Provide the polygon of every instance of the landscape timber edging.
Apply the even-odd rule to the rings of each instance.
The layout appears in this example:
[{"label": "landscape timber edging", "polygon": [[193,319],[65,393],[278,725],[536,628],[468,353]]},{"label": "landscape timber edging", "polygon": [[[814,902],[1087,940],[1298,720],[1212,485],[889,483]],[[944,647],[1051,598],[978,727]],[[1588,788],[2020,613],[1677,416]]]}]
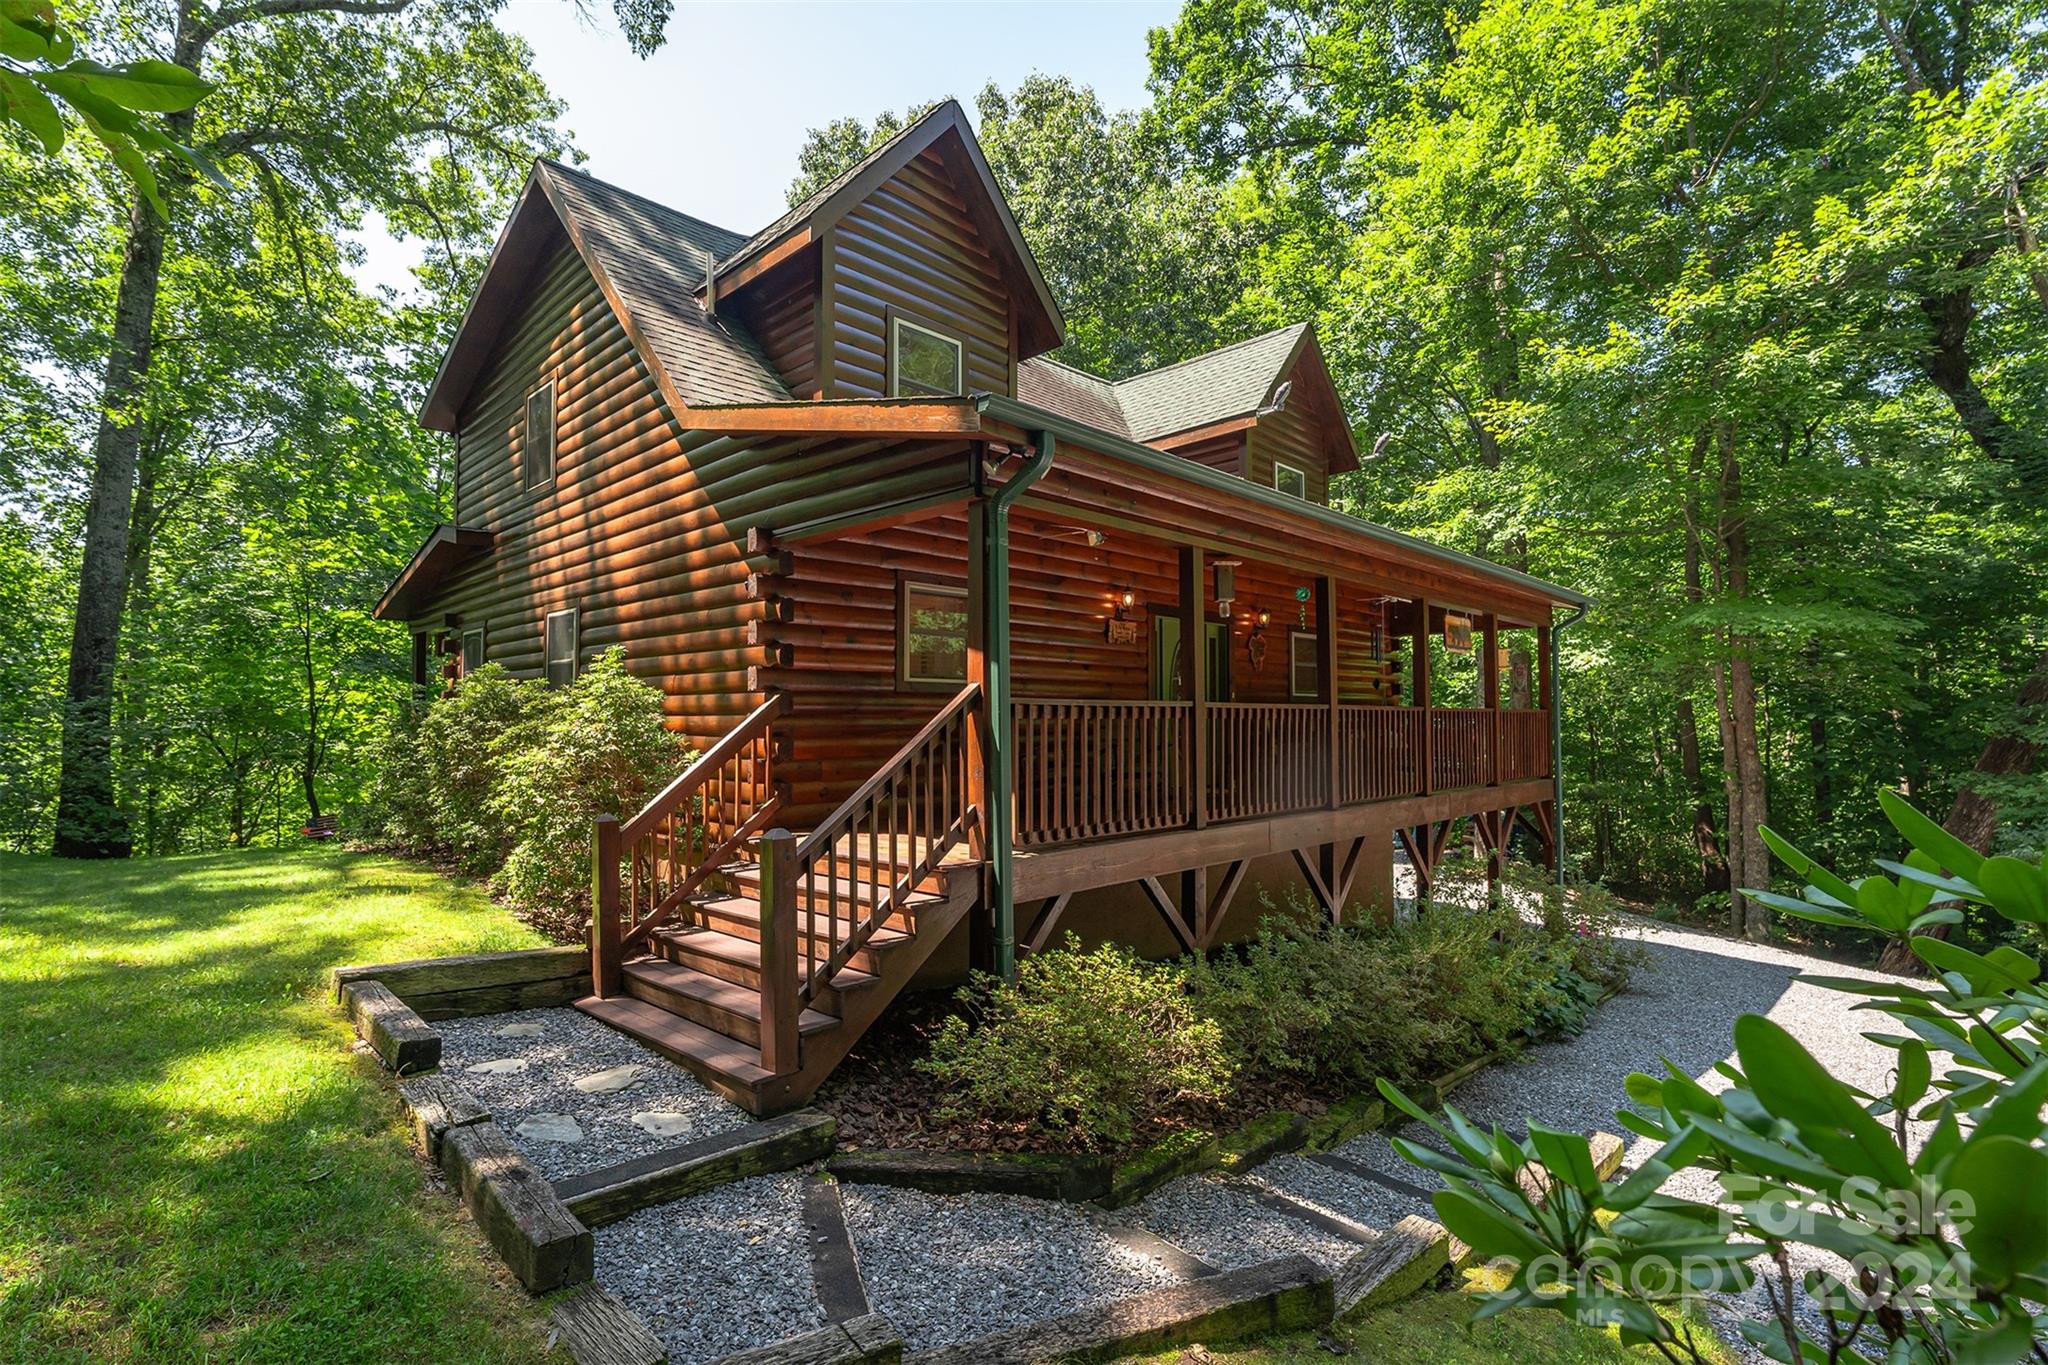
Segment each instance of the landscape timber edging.
[{"label": "landscape timber edging", "polygon": [[514,1149],[495,1123],[488,1120],[449,1130],[441,1141],[440,1166],[491,1246],[528,1291],[537,1294],[593,1280],[595,1243],[590,1231],[556,1194],[552,1185]]},{"label": "landscape timber edging", "polygon": [[491,1120],[492,1114],[466,1087],[451,1077],[437,1072],[401,1080],[397,1087],[398,1097],[422,1151],[429,1160],[438,1164],[445,1134],[453,1129]]},{"label": "landscape timber edging", "polygon": [[1076,1313],[988,1335],[963,1344],[907,1354],[906,1365],[1030,1365],[1050,1361],[1073,1362],[1101,1361],[1193,1342],[1217,1343],[1318,1326],[1331,1320],[1335,1303],[1332,1277],[1310,1258],[1300,1253],[1122,1299]]},{"label": "landscape timber edging", "polygon": [[819,1110],[799,1110],[601,1169],[555,1181],[554,1192],[585,1225],[594,1229],[620,1220],[643,1208],[665,1203],[752,1176],[792,1169],[827,1157],[832,1151],[837,1121]]},{"label": "landscape timber edging", "polygon": [[867,1314],[771,1345],[755,1348],[720,1358],[712,1365],[894,1365],[904,1359],[904,1343],[887,1318],[879,1314]]},{"label": "landscape timber edging", "polygon": [[427,1021],[568,1005],[589,992],[590,968],[588,947],[574,945],[338,967],[331,972],[338,999],[353,982],[377,980]]},{"label": "landscape timber edging", "polygon": [[359,1036],[369,1045],[386,1068],[402,1076],[433,1070],[439,1066],[442,1047],[441,1036],[386,986],[377,980],[354,980],[341,987],[341,1002]]},{"label": "landscape timber edging", "polygon": [[550,1344],[566,1350],[575,1365],[665,1365],[668,1350],[639,1317],[594,1282],[580,1286],[559,1300],[552,1308],[553,1333]]}]

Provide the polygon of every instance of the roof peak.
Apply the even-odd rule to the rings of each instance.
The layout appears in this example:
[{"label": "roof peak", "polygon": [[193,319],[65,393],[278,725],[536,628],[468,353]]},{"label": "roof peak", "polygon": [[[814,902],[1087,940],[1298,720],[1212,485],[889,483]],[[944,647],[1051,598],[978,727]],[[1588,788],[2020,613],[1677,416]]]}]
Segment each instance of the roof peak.
[{"label": "roof peak", "polygon": [[553,158],[536,158],[537,164],[550,170],[575,176],[666,213],[712,231],[742,241],[746,238],[745,234],[679,209],[662,201]]},{"label": "roof peak", "polygon": [[1117,386],[1147,379],[1169,371],[1226,354],[1234,350],[1287,333],[1297,333],[1310,327],[1311,323],[1304,321],[1285,325],[1201,352],[1178,361],[1136,373],[1119,380],[1101,381]]}]

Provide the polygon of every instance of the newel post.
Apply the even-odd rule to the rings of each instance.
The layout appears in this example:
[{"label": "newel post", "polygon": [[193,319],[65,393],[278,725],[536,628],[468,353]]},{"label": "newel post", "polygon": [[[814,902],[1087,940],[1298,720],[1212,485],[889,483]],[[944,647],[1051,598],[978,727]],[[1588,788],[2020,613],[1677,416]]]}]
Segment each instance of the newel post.
[{"label": "newel post", "polygon": [[600,998],[609,998],[621,992],[621,931],[619,870],[621,857],[621,826],[616,816],[604,815],[596,818],[592,838],[592,891],[591,928],[593,993]]},{"label": "newel post", "polygon": [[785,828],[775,828],[764,836],[760,845],[760,1037],[761,1065],[776,1076],[791,1075],[799,1069],[798,1052],[799,995],[796,898],[796,836]]},{"label": "newel post", "polygon": [[1342,804],[1344,755],[1342,745],[1337,640],[1336,578],[1323,575],[1316,580],[1317,691],[1319,701],[1326,710],[1326,806],[1334,810]]}]

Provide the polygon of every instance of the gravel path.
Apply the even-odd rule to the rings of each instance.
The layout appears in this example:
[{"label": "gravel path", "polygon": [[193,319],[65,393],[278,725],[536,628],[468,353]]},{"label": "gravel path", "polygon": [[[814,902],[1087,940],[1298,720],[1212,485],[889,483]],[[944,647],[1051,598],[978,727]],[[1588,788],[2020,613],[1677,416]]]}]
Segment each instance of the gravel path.
[{"label": "gravel path", "polygon": [[841,1187],[846,1217],[873,1309],[887,1315],[914,1351],[962,1343],[995,1332],[1062,1315],[1180,1282],[1161,1262],[1134,1252],[1112,1238],[1076,1206],[1007,1195],[936,1195],[906,1189],[848,1184]]},{"label": "gravel path", "polygon": [[668,1348],[670,1365],[691,1365],[821,1328],[826,1318],[816,1296],[801,1209],[803,1172],[791,1172],[739,1181],[674,1203],[649,1208],[595,1232],[595,1279],[641,1317]]},{"label": "gravel path", "polygon": [[1131,1211],[1144,1227],[1221,1269],[1236,1269],[1301,1251],[1333,1269],[1361,1247],[1310,1224],[1273,1210],[1255,1198],[1256,1182],[1204,1174],[1175,1180],[1144,1200]]},{"label": "gravel path", "polygon": [[534,1010],[441,1022],[444,1071],[460,1078],[488,1108],[513,1145],[550,1180],[582,1173],[732,1129],[753,1121],[744,1111],[708,1090],[678,1066],[620,1033],[570,1008]]},{"label": "gravel path", "polygon": [[[1585,1032],[1573,1039],[1532,1048],[1515,1062],[1485,1069],[1456,1091],[1451,1102],[1471,1119],[1523,1134],[1528,1119],[1571,1130],[1601,1129],[1626,1134],[1612,1116],[1626,1101],[1623,1084],[1632,1071],[1663,1075],[1665,1059],[1716,1094],[1730,1083],[1712,1068],[1731,1056],[1733,1022],[1744,1013],[1762,1014],[1786,1029],[1841,1080],[1869,1091],[1888,1089],[1895,1053],[1861,1036],[1879,1021],[1850,1009],[1860,998],[1793,980],[1801,972],[1882,980],[1885,974],[1827,962],[1780,947],[1739,942],[1647,920],[1631,920],[1623,931],[1642,942],[1651,960],[1636,973],[1629,992],[1603,1005]],[[1767,1319],[1768,1306],[1760,1287],[1745,1296],[1710,1303],[1710,1313],[1746,1360],[1767,1359],[1741,1340],[1729,1318]],[[1436,1187],[1437,1178],[1400,1160],[1377,1134],[1340,1148],[1341,1154],[1366,1163],[1393,1162],[1416,1184]],[[1710,1175],[1687,1171],[1665,1185],[1667,1194],[1714,1203],[1721,1192]],[[1836,1257],[1794,1249],[1794,1273],[1839,1267]],[[1656,1142],[1633,1138],[1624,1156],[1624,1167],[1634,1168],[1656,1150]],[[1397,896],[1412,892],[1412,875],[1404,864],[1397,867]]]}]

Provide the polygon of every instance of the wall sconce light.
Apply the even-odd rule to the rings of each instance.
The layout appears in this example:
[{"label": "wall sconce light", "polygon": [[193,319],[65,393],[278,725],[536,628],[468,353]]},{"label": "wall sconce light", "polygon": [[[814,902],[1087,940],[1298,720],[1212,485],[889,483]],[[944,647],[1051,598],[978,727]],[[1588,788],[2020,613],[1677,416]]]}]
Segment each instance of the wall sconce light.
[{"label": "wall sconce light", "polygon": [[1122,591],[1117,600],[1116,609],[1116,619],[1123,620],[1129,619],[1136,604],[1136,599],[1134,590],[1128,587]]},{"label": "wall sconce light", "polygon": [[1269,610],[1262,608],[1256,613],[1257,628],[1262,631],[1270,624],[1271,614]]}]

